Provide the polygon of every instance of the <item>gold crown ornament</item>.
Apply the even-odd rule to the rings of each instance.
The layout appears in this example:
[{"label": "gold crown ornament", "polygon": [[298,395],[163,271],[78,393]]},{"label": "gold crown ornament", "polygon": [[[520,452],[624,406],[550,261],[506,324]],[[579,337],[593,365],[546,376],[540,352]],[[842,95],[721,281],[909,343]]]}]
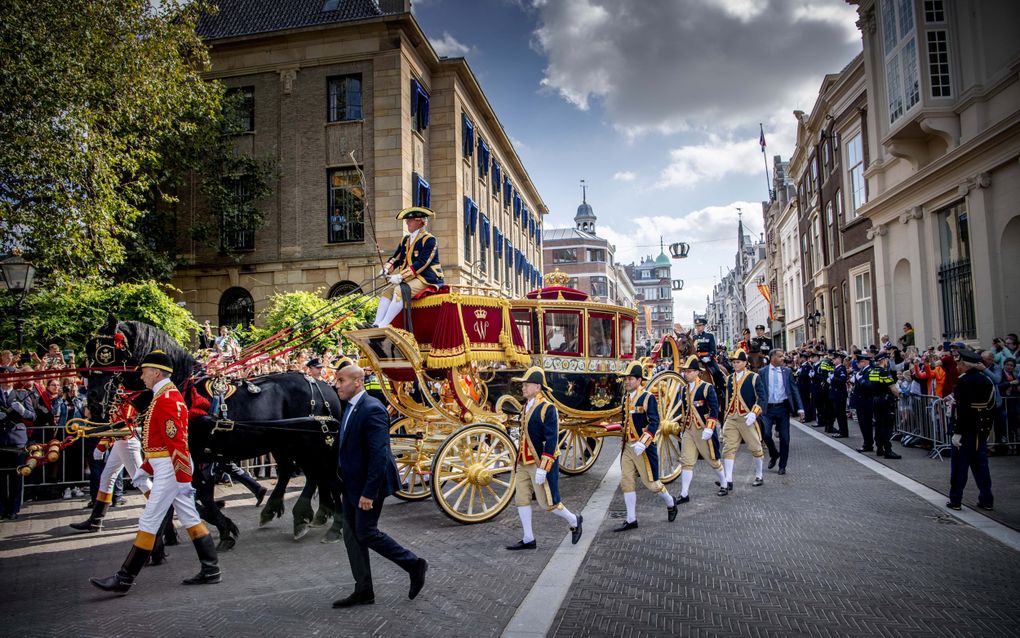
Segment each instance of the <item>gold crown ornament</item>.
[{"label": "gold crown ornament", "polygon": [[570,279],[569,275],[563,272],[557,267],[554,271],[545,275],[544,279],[547,286],[561,286],[565,287],[568,283]]}]

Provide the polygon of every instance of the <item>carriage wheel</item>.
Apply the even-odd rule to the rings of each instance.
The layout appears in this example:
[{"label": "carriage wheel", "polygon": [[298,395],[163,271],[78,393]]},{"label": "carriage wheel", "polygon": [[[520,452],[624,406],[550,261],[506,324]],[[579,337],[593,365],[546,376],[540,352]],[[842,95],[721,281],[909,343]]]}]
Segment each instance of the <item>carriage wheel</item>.
[{"label": "carriage wheel", "polygon": [[487,521],[501,513],[511,502],[514,496],[516,447],[507,432],[501,427],[487,424],[476,424],[460,428],[444,441],[436,453],[432,477],[432,495],[441,511],[453,520],[467,524]]},{"label": "carriage wheel", "polygon": [[596,461],[603,445],[603,439],[599,437],[588,437],[584,435],[580,428],[568,427],[561,427],[559,434],[559,470],[566,475],[579,475],[590,469]]},{"label": "carriage wheel", "polygon": [[680,424],[683,408],[680,393],[684,380],[677,372],[665,371],[656,375],[649,381],[648,390],[656,396],[660,421],[660,425],[655,437],[659,460],[659,476],[662,483],[667,484],[675,480],[681,473],[681,437]]},{"label": "carriage wheel", "polygon": [[403,438],[403,435],[421,434],[427,437],[427,429],[424,425],[409,418],[401,418],[392,424],[389,431],[391,436],[390,440],[391,450],[397,465],[401,486],[394,495],[402,500],[415,501],[427,499],[431,494],[430,477],[432,456],[424,447],[425,439]]}]

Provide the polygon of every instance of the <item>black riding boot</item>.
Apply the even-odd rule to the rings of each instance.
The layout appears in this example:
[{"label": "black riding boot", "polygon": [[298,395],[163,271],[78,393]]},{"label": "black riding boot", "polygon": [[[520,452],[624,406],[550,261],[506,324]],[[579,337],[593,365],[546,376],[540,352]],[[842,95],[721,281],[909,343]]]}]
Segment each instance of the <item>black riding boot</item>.
[{"label": "black riding boot", "polygon": [[131,587],[135,579],[145,564],[151,552],[141,548],[136,545],[132,545],[128,555],[120,570],[113,576],[106,578],[90,578],[90,582],[96,587],[105,591],[126,594]]},{"label": "black riding boot", "polygon": [[149,565],[156,566],[166,563],[169,555],[165,548],[167,544],[166,539],[168,533],[173,534],[174,541],[176,545],[176,534],[173,523],[173,508],[171,507],[165,516],[155,536],[155,543],[149,561]]},{"label": "black riding boot", "polygon": [[92,512],[87,520],[79,523],[75,523],[68,525],[73,529],[81,531],[96,532],[102,530],[102,522],[111,504],[97,500],[94,505]]},{"label": "black riding boot", "polygon": [[207,534],[194,540],[193,542],[200,561],[201,567],[200,572],[193,577],[183,580],[182,583],[186,585],[219,583],[221,580],[221,572],[218,566],[218,559],[215,545],[212,538],[211,534]]}]

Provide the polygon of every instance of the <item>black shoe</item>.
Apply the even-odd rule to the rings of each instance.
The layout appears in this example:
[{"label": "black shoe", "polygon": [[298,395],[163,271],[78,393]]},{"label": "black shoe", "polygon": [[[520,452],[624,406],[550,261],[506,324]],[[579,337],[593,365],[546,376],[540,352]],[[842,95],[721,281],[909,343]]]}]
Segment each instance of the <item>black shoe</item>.
[{"label": "black shoe", "polygon": [[102,527],[102,520],[94,520],[90,518],[82,522],[69,524],[69,527],[76,530],[95,533],[101,531]]},{"label": "black shoe", "polygon": [[752,483],[751,485],[754,487],[758,487],[763,485],[764,482],[762,478],[758,478],[756,477]]},{"label": "black shoe", "polygon": [[632,530],[638,528],[638,523],[636,520],[632,522],[625,522],[620,526],[612,530],[614,532],[622,532]]},{"label": "black shoe", "polygon": [[727,490],[729,491],[733,491],[734,487],[733,481],[732,483],[731,481],[727,483]]},{"label": "black shoe", "polygon": [[667,518],[668,522],[674,522],[677,516],[678,512],[678,507],[675,500],[673,507],[667,508]]},{"label": "black shoe", "polygon": [[8,514],[6,518],[11,521],[16,521],[19,517],[20,516],[16,513],[12,514]]},{"label": "black shoe", "polygon": [[511,551],[537,549],[537,544],[535,540],[528,542],[522,540],[515,544],[514,545],[506,546],[505,549]]},{"label": "black shoe", "polygon": [[264,499],[268,492],[268,488],[262,487],[256,496],[256,507],[260,507],[262,504]]},{"label": "black shoe", "polygon": [[687,503],[691,500],[689,496],[676,496],[675,501],[676,505]]},{"label": "black shoe", "polygon": [[864,447],[857,448],[856,451],[860,453],[870,453],[874,451],[874,447],[862,446]]},{"label": "black shoe", "polygon": [[345,598],[339,599],[332,603],[332,608],[344,608],[362,605],[367,605],[374,604],[374,593],[362,594],[355,593]]},{"label": "black shoe", "polygon": [[962,510],[962,505],[958,503],[948,502],[947,501],[946,506],[946,507],[953,510],[958,511]]},{"label": "black shoe", "polygon": [[571,529],[571,544],[577,544],[581,537],[582,533],[582,526],[583,518],[579,513],[577,516],[577,525]]},{"label": "black shoe", "polygon": [[774,468],[778,461],[778,458],[774,457],[771,457],[768,464],[768,469],[770,469]]},{"label": "black shoe", "polygon": [[850,438],[845,434],[835,433],[831,435],[831,438],[835,439]]},{"label": "black shoe", "polygon": [[989,504],[984,504],[978,503],[978,508],[987,511],[994,511],[993,505]]},{"label": "black shoe", "polygon": [[884,454],[884,458],[889,459],[900,459],[903,457],[902,456],[890,450]]},{"label": "black shoe", "polygon": [[419,558],[417,564],[410,573],[410,584],[408,598],[412,600],[416,598],[424,586],[426,573],[428,569],[428,564],[425,559]]},{"label": "black shoe", "polygon": [[786,473],[786,469],[784,468],[780,468],[778,471],[778,475],[785,475]]}]

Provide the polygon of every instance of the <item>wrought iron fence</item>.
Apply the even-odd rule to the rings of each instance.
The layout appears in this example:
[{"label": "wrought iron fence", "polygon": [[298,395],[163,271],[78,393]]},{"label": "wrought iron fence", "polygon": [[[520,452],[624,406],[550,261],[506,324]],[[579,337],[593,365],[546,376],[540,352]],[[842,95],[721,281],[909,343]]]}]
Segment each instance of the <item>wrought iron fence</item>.
[{"label": "wrought iron fence", "polygon": [[943,337],[948,340],[976,338],[976,329],[972,273],[969,259],[952,262],[945,262],[938,266],[938,281],[941,295],[944,332]]}]

